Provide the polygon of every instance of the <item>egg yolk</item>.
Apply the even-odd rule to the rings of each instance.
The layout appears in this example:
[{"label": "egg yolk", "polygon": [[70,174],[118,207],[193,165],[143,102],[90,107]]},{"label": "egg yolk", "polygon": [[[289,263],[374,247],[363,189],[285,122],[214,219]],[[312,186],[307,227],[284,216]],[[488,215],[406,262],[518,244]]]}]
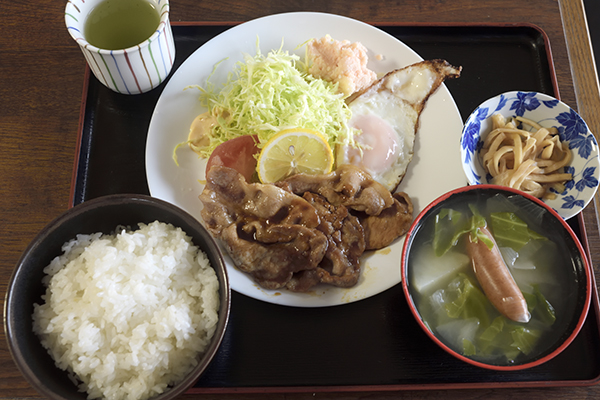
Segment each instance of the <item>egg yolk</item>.
[{"label": "egg yolk", "polygon": [[353,127],[361,130],[363,132],[356,137],[356,142],[363,147],[363,154],[361,159],[360,149],[350,148],[347,149],[347,155],[349,162],[369,171],[378,173],[388,171],[393,165],[398,157],[398,144],[396,140],[396,133],[390,124],[379,117],[374,115],[362,115],[355,118],[352,122]]}]

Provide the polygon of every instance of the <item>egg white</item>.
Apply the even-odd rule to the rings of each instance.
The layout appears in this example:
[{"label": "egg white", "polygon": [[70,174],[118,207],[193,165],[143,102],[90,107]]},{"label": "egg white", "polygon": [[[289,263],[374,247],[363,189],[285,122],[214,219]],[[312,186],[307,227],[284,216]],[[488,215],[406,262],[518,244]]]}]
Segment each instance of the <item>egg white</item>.
[{"label": "egg white", "polygon": [[437,88],[438,72],[429,62],[422,62],[387,74],[363,93],[354,98],[348,105],[353,114],[349,124],[361,132],[354,138],[359,149],[349,146],[337,146],[337,165],[354,164],[371,174],[374,180],[382,184],[390,191],[394,191],[402,180],[413,157],[414,144],[418,126],[419,115],[429,95]]},{"label": "egg white", "polygon": [[361,148],[362,152],[350,146],[339,146],[337,150],[337,165],[353,164],[358,166],[370,174],[374,180],[385,186],[388,190],[393,191],[397,186],[404,175],[413,156],[416,126],[418,118],[418,113],[410,104],[392,93],[389,89],[368,92],[354,100],[349,106],[352,112],[352,117],[349,122],[350,126],[360,129],[361,133],[354,138]]}]

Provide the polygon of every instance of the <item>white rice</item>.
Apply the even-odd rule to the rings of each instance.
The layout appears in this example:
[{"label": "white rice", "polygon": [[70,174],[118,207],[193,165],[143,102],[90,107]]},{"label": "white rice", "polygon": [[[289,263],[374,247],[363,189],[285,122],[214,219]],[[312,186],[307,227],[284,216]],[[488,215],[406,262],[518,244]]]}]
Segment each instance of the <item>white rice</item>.
[{"label": "white rice", "polygon": [[119,227],[117,235],[80,235],[63,245],[64,254],[54,259],[45,269],[44,283],[47,287],[43,305],[34,304],[34,330],[58,367],[76,375],[80,382],[80,390],[88,392],[88,399],[100,398],[115,399],[145,399],[164,392],[167,387],[183,379],[197,363],[197,355],[206,349],[215,331],[218,319],[219,297],[219,281],[205,254],[192,244],[191,239],[179,228],[157,221],[147,225],[139,223],[139,230],[129,231]]}]

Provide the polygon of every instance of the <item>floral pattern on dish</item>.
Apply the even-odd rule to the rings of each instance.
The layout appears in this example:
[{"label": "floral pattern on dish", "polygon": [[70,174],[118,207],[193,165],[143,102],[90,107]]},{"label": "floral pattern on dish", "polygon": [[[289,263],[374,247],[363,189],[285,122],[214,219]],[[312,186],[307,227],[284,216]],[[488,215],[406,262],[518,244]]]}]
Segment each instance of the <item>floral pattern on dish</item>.
[{"label": "floral pattern on dish", "polygon": [[506,117],[521,116],[532,120],[545,127],[557,127],[561,140],[568,142],[574,158],[564,171],[573,174],[573,180],[568,182],[563,193],[557,193],[556,199],[545,201],[565,219],[578,214],[592,199],[599,185],[600,173],[600,162],[597,141],[580,115],[564,103],[543,93],[514,91],[501,94],[484,102],[472,112],[465,122],[461,139],[461,158],[467,179],[470,184],[482,184],[491,183],[491,178],[486,172],[480,160],[479,155],[485,136],[491,131],[491,116],[498,113]]}]

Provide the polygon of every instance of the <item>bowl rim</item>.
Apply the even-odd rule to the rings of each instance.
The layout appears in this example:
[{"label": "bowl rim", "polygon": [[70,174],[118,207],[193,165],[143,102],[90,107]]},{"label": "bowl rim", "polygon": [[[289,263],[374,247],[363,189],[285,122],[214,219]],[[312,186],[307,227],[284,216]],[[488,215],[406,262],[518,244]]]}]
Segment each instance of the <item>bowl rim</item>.
[{"label": "bowl rim", "polygon": [[[588,315],[592,297],[592,273],[588,258],[583,246],[572,229],[567,223],[556,211],[541,200],[519,190],[499,185],[487,184],[469,185],[452,190],[440,196],[425,207],[414,220],[406,236],[401,258],[401,266],[402,288],[408,306],[417,323],[430,339],[449,354],[465,362],[482,368],[500,371],[513,371],[531,368],[542,364],[554,358],[570,345],[580,331]],[[412,298],[407,281],[407,258],[410,246],[412,242],[411,238],[419,227],[421,221],[428,211],[443,201],[454,195],[475,190],[491,190],[503,191],[522,196],[538,204],[551,213],[564,228],[573,240],[582,259],[584,265],[586,281],[585,290],[585,299],[582,311],[572,332],[558,347],[545,356],[532,361],[513,365],[494,365],[472,359],[461,354],[451,348],[434,335],[421,318]]]},{"label": "bowl rim", "polygon": [[[64,222],[97,208],[122,204],[141,204],[152,205],[185,219],[199,231],[205,232],[206,244],[214,254],[218,265],[211,265],[217,274],[221,273],[219,292],[220,303],[218,311],[219,317],[215,331],[208,346],[200,358],[198,363],[183,379],[174,386],[170,386],[161,394],[152,397],[148,400],[158,400],[176,397],[186,391],[200,378],[214,358],[224,338],[229,323],[231,306],[231,289],[228,275],[221,250],[212,236],[198,220],[181,208],[163,200],[149,195],[123,193],[106,195],[88,200],[69,208],[49,222],[35,235],[22,252],[9,278],[5,295],[3,311],[3,325],[9,352],[18,369],[26,380],[41,394],[53,399],[63,399],[63,397],[50,390],[46,386],[36,375],[26,360],[20,347],[15,343],[18,332],[16,332],[12,305],[17,300],[14,296],[14,288],[22,271],[22,266],[27,259],[29,254],[41,245],[43,241],[61,226]],[[75,391],[80,389],[74,384]],[[62,372],[66,372],[55,367]]]}]

